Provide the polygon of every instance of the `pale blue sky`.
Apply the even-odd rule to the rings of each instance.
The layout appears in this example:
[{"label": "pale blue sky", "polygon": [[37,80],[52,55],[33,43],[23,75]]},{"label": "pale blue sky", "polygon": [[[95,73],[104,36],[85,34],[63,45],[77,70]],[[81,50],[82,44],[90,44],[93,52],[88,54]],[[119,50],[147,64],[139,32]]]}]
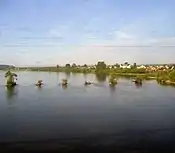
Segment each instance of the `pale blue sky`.
[{"label": "pale blue sky", "polygon": [[87,64],[93,64],[99,60],[103,60],[109,64],[127,61],[131,63],[135,62],[140,63],[166,63],[175,62],[174,54],[175,56],[175,35],[175,0],[0,0],[0,64],[29,65],[50,65],[70,63]]}]

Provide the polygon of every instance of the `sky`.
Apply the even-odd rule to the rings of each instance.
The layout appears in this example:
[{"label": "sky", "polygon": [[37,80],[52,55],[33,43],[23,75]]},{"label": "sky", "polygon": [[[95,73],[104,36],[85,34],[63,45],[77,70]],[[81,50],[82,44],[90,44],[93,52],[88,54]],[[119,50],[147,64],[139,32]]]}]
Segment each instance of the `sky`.
[{"label": "sky", "polygon": [[123,63],[125,62],[142,64],[155,63],[175,63],[175,0],[24,0],[0,0],[0,64],[12,64],[18,66],[34,66],[39,65],[44,66],[57,65],[65,65],[66,63],[89,64],[94,64],[98,61],[104,61],[108,64]]}]

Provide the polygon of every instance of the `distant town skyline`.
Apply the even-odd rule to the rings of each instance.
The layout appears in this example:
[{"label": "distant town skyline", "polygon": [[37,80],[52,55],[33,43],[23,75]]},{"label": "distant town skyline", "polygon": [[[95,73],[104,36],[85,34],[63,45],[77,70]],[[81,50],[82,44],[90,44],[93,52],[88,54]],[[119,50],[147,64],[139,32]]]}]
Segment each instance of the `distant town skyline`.
[{"label": "distant town skyline", "polygon": [[122,63],[126,61],[131,64],[135,62],[139,64],[151,64],[174,63],[175,47],[175,1],[173,0],[87,0],[30,0],[26,1],[20,0],[2,0],[0,3],[0,19],[0,64],[6,64],[18,66],[33,66],[37,65],[42,66],[59,65],[63,65],[67,63],[86,64],[95,64],[99,61],[105,61],[107,64]]}]

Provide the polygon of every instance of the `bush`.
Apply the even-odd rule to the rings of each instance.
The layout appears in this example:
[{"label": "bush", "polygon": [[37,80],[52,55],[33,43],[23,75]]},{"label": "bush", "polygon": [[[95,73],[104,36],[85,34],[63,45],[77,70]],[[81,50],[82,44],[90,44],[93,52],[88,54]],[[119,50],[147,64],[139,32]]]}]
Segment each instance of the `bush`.
[{"label": "bush", "polygon": [[169,77],[171,81],[175,81],[175,70],[171,72],[170,71]]}]

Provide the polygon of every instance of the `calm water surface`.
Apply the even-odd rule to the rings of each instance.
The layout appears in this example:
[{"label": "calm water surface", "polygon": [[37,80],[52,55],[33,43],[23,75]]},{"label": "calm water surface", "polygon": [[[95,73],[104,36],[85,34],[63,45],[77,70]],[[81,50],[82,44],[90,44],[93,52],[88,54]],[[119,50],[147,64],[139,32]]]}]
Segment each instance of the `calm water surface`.
[{"label": "calm water surface", "polygon": [[[104,78],[98,78],[94,75],[74,74],[39,72],[19,72],[18,83],[19,85],[13,90],[7,90],[4,86],[5,81],[4,76],[4,72],[0,72],[0,142],[37,141],[44,141],[50,139],[60,140],[67,139],[88,139],[92,143],[97,143],[105,145],[115,144],[120,146],[124,145],[135,146],[162,146],[172,148],[175,141],[175,88],[166,86],[166,87],[158,85],[155,81],[145,81],[142,87],[137,87],[130,80],[124,79],[120,79],[116,88],[110,88],[106,79]],[[66,77],[69,81],[69,85],[66,89],[58,85],[61,79]],[[39,89],[34,85],[38,79],[42,79],[45,83],[43,87]],[[84,80],[92,81],[97,84],[85,87]]]}]

